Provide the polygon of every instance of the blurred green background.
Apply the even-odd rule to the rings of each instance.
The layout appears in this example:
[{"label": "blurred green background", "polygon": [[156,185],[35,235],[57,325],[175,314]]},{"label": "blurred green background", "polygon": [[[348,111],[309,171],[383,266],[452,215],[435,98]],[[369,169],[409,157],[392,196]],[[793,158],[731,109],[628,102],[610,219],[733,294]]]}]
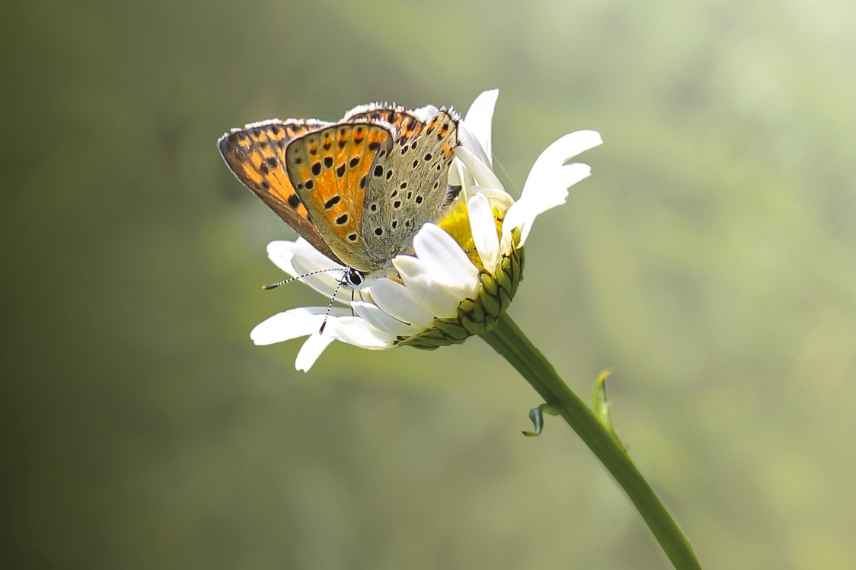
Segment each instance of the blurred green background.
[{"label": "blurred green background", "polygon": [[263,2],[31,3],[8,7],[2,33],[5,92],[3,154],[6,334],[4,365],[7,512],[18,567],[99,569],[436,568],[663,568],[667,563],[632,506],[585,447],[557,420],[537,440],[522,438],[536,393],[480,340],[428,354],[408,348],[379,354],[335,344],[307,376],[292,369],[299,342],[255,349],[247,338],[252,325],[287,307],[325,302],[298,285],[267,294],[257,288],[281,275],[266,259],[265,244],[294,234],[227,173],[214,142],[227,128],[275,116],[338,118],[349,107],[376,99],[454,105],[463,111],[481,90],[500,87],[494,137],[501,175],[515,195],[538,153],[560,134],[585,127],[600,130],[607,144],[584,155],[595,175],[575,188],[568,205],[541,218],[528,243],[527,277],[510,313],[585,397],[598,370],[611,366],[614,419],[633,456],[688,533],[707,568],[847,568],[856,557],[854,492],[856,265],[856,196],[854,190],[856,107],[854,8],[850,2],[594,2]]}]

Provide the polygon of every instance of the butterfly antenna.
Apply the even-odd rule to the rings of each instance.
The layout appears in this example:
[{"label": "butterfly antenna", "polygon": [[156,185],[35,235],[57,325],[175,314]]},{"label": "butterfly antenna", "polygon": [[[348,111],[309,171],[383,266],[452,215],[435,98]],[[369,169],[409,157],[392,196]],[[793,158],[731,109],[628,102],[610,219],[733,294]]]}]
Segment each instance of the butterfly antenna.
[{"label": "butterfly antenna", "polygon": [[334,268],[312,271],[282,280],[278,282],[262,286],[262,290],[271,290],[287,284],[291,282],[322,273],[334,271],[343,271],[342,267],[334,267]]},{"label": "butterfly antenna", "polygon": [[333,303],[334,302],[341,287],[345,283],[346,279],[343,275],[343,278],[338,282],[336,287],[328,303],[325,314],[324,319],[321,325],[319,330],[319,334],[323,334],[328,320],[329,315],[331,311]]}]

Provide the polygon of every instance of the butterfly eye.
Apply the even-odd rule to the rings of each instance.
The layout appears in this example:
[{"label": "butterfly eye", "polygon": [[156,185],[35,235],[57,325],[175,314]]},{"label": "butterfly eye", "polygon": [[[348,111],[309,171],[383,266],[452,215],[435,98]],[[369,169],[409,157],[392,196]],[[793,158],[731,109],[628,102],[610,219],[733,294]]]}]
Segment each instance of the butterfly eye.
[{"label": "butterfly eye", "polygon": [[353,268],[349,268],[346,274],[346,278],[349,285],[353,287],[359,287],[363,282],[363,277],[359,271]]}]

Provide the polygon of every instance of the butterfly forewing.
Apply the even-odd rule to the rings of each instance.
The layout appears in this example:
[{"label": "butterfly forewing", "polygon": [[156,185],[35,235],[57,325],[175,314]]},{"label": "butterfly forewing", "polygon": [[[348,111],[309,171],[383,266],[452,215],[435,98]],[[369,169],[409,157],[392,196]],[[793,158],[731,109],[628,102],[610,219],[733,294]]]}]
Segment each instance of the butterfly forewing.
[{"label": "butterfly forewing", "polygon": [[368,181],[362,231],[365,236],[366,248],[382,259],[389,260],[400,252],[409,250],[413,236],[424,223],[435,221],[441,216],[448,204],[448,170],[453,158],[453,150],[457,143],[457,122],[448,111],[440,111],[426,124],[421,123],[413,129],[411,136],[400,136],[389,154],[379,157]]},{"label": "butterfly forewing", "polygon": [[285,155],[286,168],[290,181],[307,210],[318,231],[335,254],[347,265],[363,271],[372,271],[383,266],[388,259],[382,259],[367,247],[362,231],[366,191],[377,160],[381,160],[391,152],[393,141],[393,128],[385,123],[347,122],[337,124],[307,134],[292,141],[287,145]]},{"label": "butterfly forewing", "polygon": [[311,120],[294,120],[282,121],[276,119],[246,126],[242,129],[234,129],[220,138],[218,144],[220,152],[228,167],[239,180],[260,198],[300,235],[320,251],[335,261],[339,261],[309,219],[308,211],[293,188],[285,169],[285,147],[292,140],[329,124]]}]

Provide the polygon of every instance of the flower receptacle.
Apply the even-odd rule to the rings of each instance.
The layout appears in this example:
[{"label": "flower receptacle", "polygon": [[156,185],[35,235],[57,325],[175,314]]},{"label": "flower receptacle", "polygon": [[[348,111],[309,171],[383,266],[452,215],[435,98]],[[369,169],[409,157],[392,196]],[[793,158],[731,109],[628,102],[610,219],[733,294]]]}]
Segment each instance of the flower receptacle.
[{"label": "flower receptacle", "polygon": [[517,249],[513,248],[501,258],[493,275],[482,269],[479,274],[479,286],[475,296],[461,301],[458,306],[456,318],[435,318],[432,327],[410,337],[397,339],[397,345],[432,350],[442,346],[461,343],[470,336],[483,334],[491,330],[510,305],[513,299],[523,275],[523,247]]}]

